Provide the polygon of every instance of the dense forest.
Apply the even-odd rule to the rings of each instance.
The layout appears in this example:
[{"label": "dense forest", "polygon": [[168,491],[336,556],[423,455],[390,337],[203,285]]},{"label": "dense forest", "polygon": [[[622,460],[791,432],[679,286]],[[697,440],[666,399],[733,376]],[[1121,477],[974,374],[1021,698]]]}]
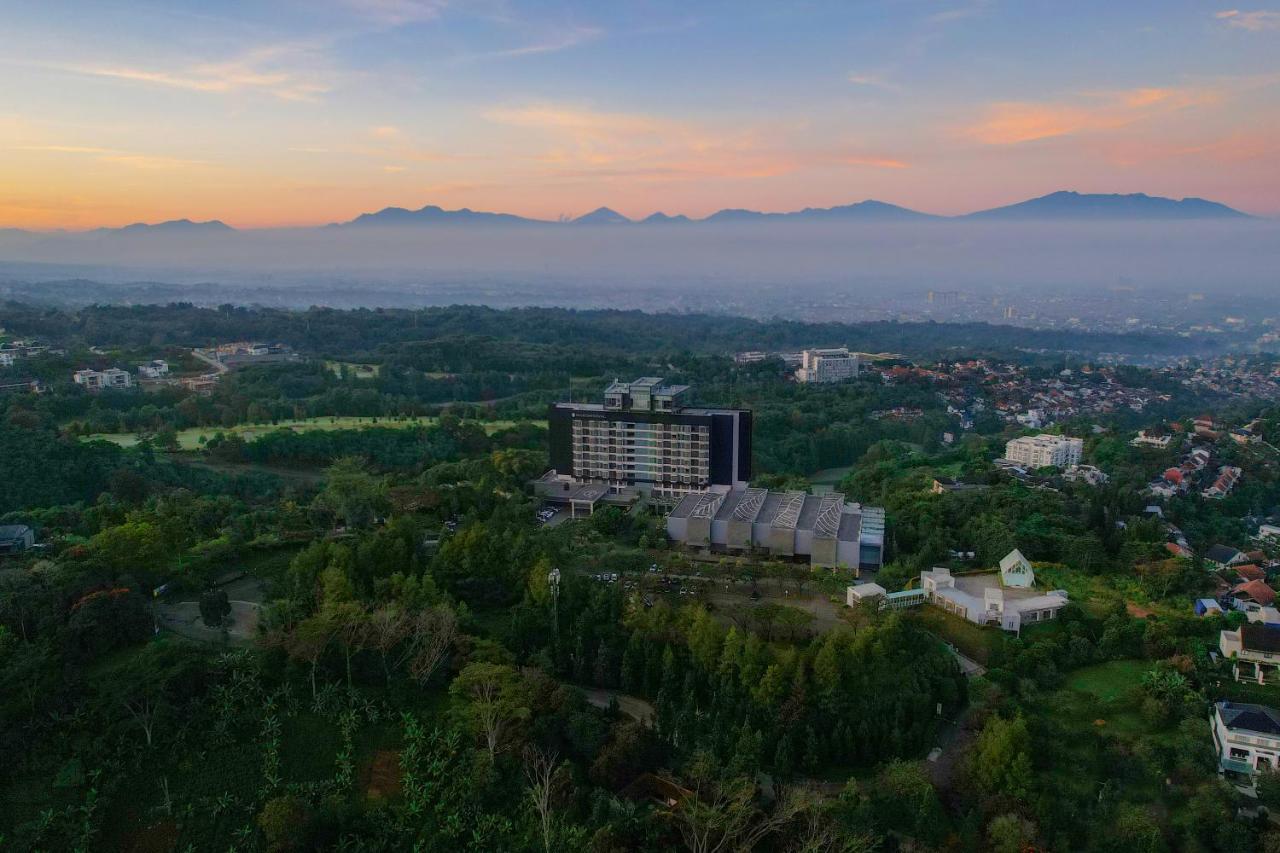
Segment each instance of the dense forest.
[{"label": "dense forest", "polygon": [[[1267,444],[1204,440],[1218,463],[1241,467],[1242,482],[1222,501],[1181,494],[1150,513],[1143,487],[1185,451],[1130,446],[1132,430],[1204,412],[1280,435],[1280,412],[1264,400],[1214,397],[1141,368],[1124,368],[1106,381],[1156,389],[1167,397],[1148,409],[1083,416],[1054,427],[1085,437],[1085,459],[1110,474],[1106,484],[1073,483],[1051,468],[1020,479],[991,464],[1020,428],[986,410],[964,430],[928,375],[814,387],[792,383],[779,359],[737,366],[731,352],[829,342],[897,353],[905,365],[1004,352],[1037,382],[1078,361],[1073,353],[1016,354],[1020,330],[983,330],[984,348],[953,350],[972,328],[885,325],[825,326],[624,313],[456,308],[416,312],[98,307],[69,312],[13,305],[4,312],[6,334],[37,338],[57,349],[8,370],[45,379],[44,392],[0,394],[0,525],[30,525],[39,545],[0,564],[0,847],[17,850],[652,851],[1277,851],[1280,835],[1255,806],[1280,807],[1280,784],[1266,778],[1250,800],[1220,776],[1207,722],[1208,702],[1223,698],[1280,704],[1277,686],[1238,684],[1208,653],[1242,614],[1195,618],[1192,600],[1214,595],[1219,576],[1202,560],[1170,557],[1175,528],[1197,555],[1215,543],[1246,547],[1259,522],[1280,515],[1280,454]],[[1059,619],[1012,634],[973,625],[931,606],[899,611],[845,605],[850,576],[756,554],[695,554],[668,545],[661,513],[643,508],[547,522],[527,484],[546,469],[546,404],[568,396],[594,399],[609,378],[647,373],[692,383],[700,399],[753,409],[756,483],[776,488],[824,486],[887,511],[886,564],[872,579],[892,591],[912,587],[924,568],[987,569],[1018,547],[1044,581],[1071,594]],[[195,372],[183,348],[246,338],[288,342],[300,360],[229,371],[207,395],[176,387],[91,394],[69,382],[70,370],[166,358]],[[973,488],[936,492],[935,478],[963,481]]]}]

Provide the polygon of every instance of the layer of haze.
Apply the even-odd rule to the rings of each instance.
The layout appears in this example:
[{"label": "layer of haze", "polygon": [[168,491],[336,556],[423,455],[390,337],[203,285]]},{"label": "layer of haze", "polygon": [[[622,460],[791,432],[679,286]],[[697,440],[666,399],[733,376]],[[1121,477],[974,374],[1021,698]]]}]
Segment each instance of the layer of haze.
[{"label": "layer of haze", "polygon": [[[425,293],[441,283],[532,288],[540,304],[574,304],[562,284],[595,292],[592,303],[608,302],[609,286],[673,288],[704,300],[718,291],[733,300],[759,285],[833,287],[856,300],[877,298],[903,288],[964,288],[1011,287],[1026,291],[1057,289],[1069,297],[1120,283],[1159,290],[1280,296],[1280,222],[1260,221],[1079,224],[1075,223],[979,223],[948,221],[902,224],[836,224],[790,223],[668,226],[528,226],[522,227],[285,229],[192,236],[153,233],[0,237],[0,259],[51,267],[26,279],[78,276],[100,280],[239,283],[272,280],[303,288],[310,281],[350,281],[355,301],[361,284],[387,283]],[[802,289],[795,290],[795,300],[808,298]]]}]

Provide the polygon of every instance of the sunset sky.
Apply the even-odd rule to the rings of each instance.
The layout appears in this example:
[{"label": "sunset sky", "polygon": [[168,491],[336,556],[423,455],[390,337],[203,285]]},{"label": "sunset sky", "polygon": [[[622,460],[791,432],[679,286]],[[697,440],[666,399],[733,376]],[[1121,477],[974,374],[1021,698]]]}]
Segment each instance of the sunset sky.
[{"label": "sunset sky", "polygon": [[185,217],[253,227],[327,223],[386,206],[464,206],[553,219],[607,205],[633,217],[659,210],[700,216],[726,206],[786,210],[876,198],[936,213],[968,212],[1062,189],[1207,197],[1259,215],[1280,215],[1280,7],[1230,6],[1184,0],[1060,0],[773,2],[474,2],[442,0],[151,0],[49,1],[0,5],[0,227],[82,228]]}]

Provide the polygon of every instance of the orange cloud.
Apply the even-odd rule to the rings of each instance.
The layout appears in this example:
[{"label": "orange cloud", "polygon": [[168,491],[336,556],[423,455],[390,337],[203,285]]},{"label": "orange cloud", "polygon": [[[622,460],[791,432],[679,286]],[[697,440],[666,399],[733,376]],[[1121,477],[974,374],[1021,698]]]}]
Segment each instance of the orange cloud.
[{"label": "orange cloud", "polygon": [[1216,94],[1208,91],[1170,88],[1142,88],[1115,92],[1086,93],[1076,102],[997,102],[988,106],[980,120],[963,128],[962,135],[989,145],[1010,145],[1063,136],[1112,130],[1150,119],[1154,117],[1216,100]]}]

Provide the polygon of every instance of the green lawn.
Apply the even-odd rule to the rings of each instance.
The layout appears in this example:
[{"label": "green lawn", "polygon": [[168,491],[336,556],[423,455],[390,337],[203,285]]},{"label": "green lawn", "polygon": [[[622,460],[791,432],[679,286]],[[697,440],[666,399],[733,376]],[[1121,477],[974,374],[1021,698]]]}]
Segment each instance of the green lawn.
[{"label": "green lawn", "polygon": [[1111,702],[1125,698],[1131,689],[1137,685],[1144,674],[1152,669],[1153,665],[1151,661],[1141,660],[1116,660],[1075,670],[1067,677],[1065,689],[1089,694],[1104,702]]},{"label": "green lawn", "polygon": [[[271,424],[249,424],[226,428],[198,427],[177,431],[179,447],[184,451],[199,450],[202,436],[206,441],[218,433],[238,435],[247,442],[277,430],[286,429],[297,431],[326,430],[347,430],[377,427],[396,429],[417,426],[429,426],[438,420],[432,417],[401,419],[362,417],[321,417],[301,420],[284,420]],[[83,437],[84,441],[105,440],[127,448],[135,446],[140,442],[137,433],[102,433]],[[516,422],[507,420],[483,422],[486,431],[490,434],[515,426]]]},{"label": "green lawn", "polygon": [[987,664],[993,652],[1003,641],[1003,632],[998,628],[980,626],[933,606],[925,605],[909,612],[929,631],[957,648],[962,654],[983,664]]}]

